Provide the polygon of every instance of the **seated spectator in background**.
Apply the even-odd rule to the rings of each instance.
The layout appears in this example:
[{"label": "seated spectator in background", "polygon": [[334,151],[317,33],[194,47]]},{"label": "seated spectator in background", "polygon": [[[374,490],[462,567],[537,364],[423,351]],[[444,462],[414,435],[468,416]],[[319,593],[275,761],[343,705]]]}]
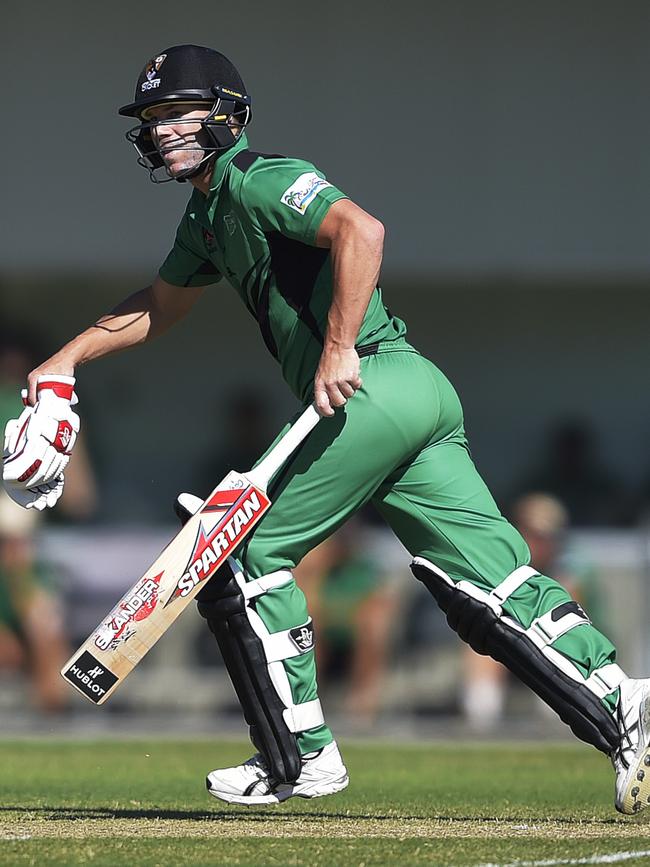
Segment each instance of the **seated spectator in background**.
[{"label": "seated spectator in background", "polygon": [[[607,628],[603,621],[602,604],[598,591],[595,572],[588,563],[581,561],[580,556],[567,545],[566,534],[569,522],[569,513],[559,499],[546,493],[528,493],[516,501],[512,511],[512,521],[527,542],[531,553],[531,565],[545,574],[553,574],[579,604],[588,611],[593,622],[601,629]],[[476,730],[488,730],[494,727],[502,717],[505,701],[509,675],[507,670],[489,657],[476,654],[465,645],[463,651],[464,674],[461,701],[463,714]]]},{"label": "seated spectator in background", "polygon": [[383,574],[379,565],[362,552],[363,528],[360,519],[351,520],[331,537],[312,550],[301,562],[295,572],[297,582],[305,594],[312,616],[316,639],[315,646],[320,684],[325,687],[334,682],[346,682],[344,708],[354,722],[363,727],[373,725],[380,709],[381,695],[394,625],[398,617],[398,596],[388,575]]},{"label": "seated spectator in background", "polygon": [[40,517],[39,513],[19,508],[0,488],[0,672],[23,670],[28,674],[33,688],[35,701],[42,710],[55,712],[63,709],[68,691],[58,671],[70,654],[64,633],[62,612],[51,577],[46,569],[36,558],[34,536]]},{"label": "seated spectator in background", "polygon": [[607,467],[598,452],[596,431],[588,421],[577,419],[559,423],[551,430],[545,447],[546,453],[541,463],[522,486],[522,491],[543,490],[559,498],[570,514],[573,526],[619,526],[625,523],[628,517],[628,508],[624,487]]}]

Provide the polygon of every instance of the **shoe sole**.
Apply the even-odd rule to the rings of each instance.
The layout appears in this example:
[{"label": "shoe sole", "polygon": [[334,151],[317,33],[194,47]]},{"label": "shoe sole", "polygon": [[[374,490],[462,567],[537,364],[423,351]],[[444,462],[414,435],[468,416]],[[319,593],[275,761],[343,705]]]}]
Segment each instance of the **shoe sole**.
[{"label": "shoe sole", "polygon": [[623,797],[616,800],[616,809],[620,812],[628,815],[637,813],[646,808],[650,807],[650,744],[648,740],[648,733],[650,729],[650,694],[644,699],[643,708],[640,713],[641,723],[639,738],[639,747],[629,771],[629,776],[624,789]]},{"label": "shoe sole", "polygon": [[228,803],[244,806],[277,805],[292,797],[297,797],[308,799],[334,794],[346,788],[349,783],[348,775],[330,782],[325,785],[322,783],[300,789],[281,791],[275,794],[243,796],[228,792],[221,792],[212,787],[209,774],[206,780],[207,791],[214,797]]}]

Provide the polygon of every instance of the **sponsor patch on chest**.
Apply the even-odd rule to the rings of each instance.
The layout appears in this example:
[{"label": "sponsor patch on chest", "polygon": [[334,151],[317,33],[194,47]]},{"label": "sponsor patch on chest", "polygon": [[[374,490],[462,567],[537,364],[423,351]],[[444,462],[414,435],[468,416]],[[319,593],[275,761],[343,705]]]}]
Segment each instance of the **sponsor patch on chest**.
[{"label": "sponsor patch on chest", "polygon": [[283,194],[280,201],[299,213],[304,215],[308,207],[320,190],[333,186],[329,182],[321,178],[314,172],[307,172],[299,176],[296,180]]}]

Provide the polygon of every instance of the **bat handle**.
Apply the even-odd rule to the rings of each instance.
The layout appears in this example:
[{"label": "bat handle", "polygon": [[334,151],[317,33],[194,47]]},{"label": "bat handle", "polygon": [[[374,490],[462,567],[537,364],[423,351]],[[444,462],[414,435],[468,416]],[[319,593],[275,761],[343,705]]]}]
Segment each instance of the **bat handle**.
[{"label": "bat handle", "polygon": [[321,418],[313,402],[301,415],[293,425],[263,460],[252,470],[246,473],[251,482],[264,490],[273,476],[313,429]]}]

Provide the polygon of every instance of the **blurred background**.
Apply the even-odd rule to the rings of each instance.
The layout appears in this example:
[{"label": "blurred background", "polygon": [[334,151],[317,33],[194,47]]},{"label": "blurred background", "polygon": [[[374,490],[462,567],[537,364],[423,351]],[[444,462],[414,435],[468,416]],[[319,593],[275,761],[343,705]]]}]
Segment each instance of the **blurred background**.
[{"label": "blurred background", "polygon": [[[388,306],[408,322],[411,341],[449,375],[462,397],[474,459],[502,508],[529,539],[534,564],[561,578],[618,644],[620,662],[632,675],[650,672],[650,476],[648,386],[648,332],[650,261],[650,123],[647,96],[650,7],[644,0],[402,2],[391,9],[371,2],[239,4],[231,8],[208,2],[94,5],[71,0],[52,6],[11,3],[5,11],[0,64],[12,86],[7,92],[0,273],[0,421],[20,414],[19,390],[29,369],[126,295],[148,283],[169,250],[190,188],[183,184],[151,185],[123,136],[129,124],[115,110],[130,99],[144,61],[175,43],[192,42],[220,49],[236,63],[253,98],[254,119],[248,135],[253,149],[306,157],[387,227],[382,284]],[[83,428],[60,507],[40,521],[0,500],[0,715],[5,731],[60,727],[82,731],[142,723],[210,730],[239,725],[233,693],[200,618],[189,610],[104,709],[93,708],[66,689],[55,673],[71,647],[79,644],[176,531],[171,506],[179,489],[207,493],[230,466],[244,470],[297,407],[245,310],[225,282],[209,289],[189,318],[149,347],[92,364],[77,375]],[[298,576],[315,612],[325,706],[344,729],[362,733],[503,731],[501,719],[523,734],[560,732],[536,702],[497,667],[466,653],[408,569],[409,556],[372,514],[365,514],[302,563]]]}]

